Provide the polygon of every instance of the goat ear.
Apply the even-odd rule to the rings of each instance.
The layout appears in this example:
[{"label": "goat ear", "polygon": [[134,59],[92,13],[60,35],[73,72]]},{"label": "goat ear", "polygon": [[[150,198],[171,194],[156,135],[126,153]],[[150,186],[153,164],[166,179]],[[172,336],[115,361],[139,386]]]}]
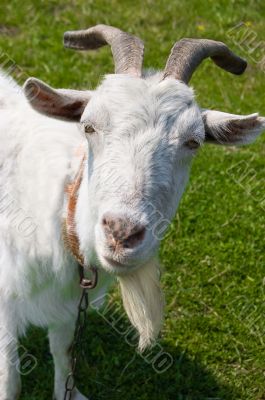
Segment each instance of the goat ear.
[{"label": "goat ear", "polygon": [[82,91],[59,89],[54,89],[37,79],[33,78],[29,78],[25,83],[23,89],[26,97],[33,108],[37,111],[48,116],[70,121],[79,121],[84,110],[91,96],[89,91]]},{"label": "goat ear", "polygon": [[265,118],[261,117],[257,114],[253,114],[245,116],[231,114],[210,110],[202,110],[202,116],[205,128],[205,140],[212,143],[226,145],[235,145],[239,146],[253,142],[265,129]]}]

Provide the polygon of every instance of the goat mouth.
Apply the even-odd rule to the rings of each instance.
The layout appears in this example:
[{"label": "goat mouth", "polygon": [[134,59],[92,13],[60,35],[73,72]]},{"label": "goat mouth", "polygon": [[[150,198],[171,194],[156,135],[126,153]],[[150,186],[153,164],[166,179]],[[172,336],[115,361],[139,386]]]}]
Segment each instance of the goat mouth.
[{"label": "goat mouth", "polygon": [[111,257],[105,256],[101,256],[100,258],[102,267],[111,273],[113,273],[119,275],[130,273],[141,267],[144,263],[142,262],[133,261],[129,263],[126,259],[123,263],[115,260]]},{"label": "goat mouth", "polygon": [[109,265],[115,268],[124,268],[124,269],[128,267],[128,265],[122,263],[117,261],[112,258],[108,257],[105,256],[104,259]]}]

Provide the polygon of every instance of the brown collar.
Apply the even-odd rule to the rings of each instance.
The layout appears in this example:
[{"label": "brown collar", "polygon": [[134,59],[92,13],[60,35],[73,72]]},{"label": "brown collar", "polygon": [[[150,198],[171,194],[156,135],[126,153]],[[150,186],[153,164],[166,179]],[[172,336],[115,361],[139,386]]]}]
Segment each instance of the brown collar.
[{"label": "brown collar", "polygon": [[78,193],[82,180],[86,156],[87,155],[83,154],[79,169],[75,177],[73,182],[69,183],[65,186],[65,191],[67,198],[67,202],[66,215],[63,222],[63,238],[66,248],[70,250],[71,253],[78,263],[83,267],[85,267],[84,257],[80,252],[80,243],[76,231],[75,215],[78,195]]},{"label": "brown collar", "polygon": [[[98,280],[98,272],[96,267],[91,265],[86,265],[84,258],[80,251],[80,244],[79,239],[77,235],[76,228],[75,217],[78,194],[82,180],[83,172],[86,159],[86,155],[84,151],[82,153],[82,159],[77,173],[72,183],[68,183],[65,187],[65,192],[67,197],[67,201],[66,214],[63,223],[63,228],[62,230],[64,243],[66,247],[71,253],[74,258],[78,263],[78,267],[80,280],[80,284],[81,288],[85,289],[92,289],[96,287]],[[85,269],[89,269],[91,273],[91,279],[87,279],[85,276]],[[80,155],[79,151],[77,154]]]}]

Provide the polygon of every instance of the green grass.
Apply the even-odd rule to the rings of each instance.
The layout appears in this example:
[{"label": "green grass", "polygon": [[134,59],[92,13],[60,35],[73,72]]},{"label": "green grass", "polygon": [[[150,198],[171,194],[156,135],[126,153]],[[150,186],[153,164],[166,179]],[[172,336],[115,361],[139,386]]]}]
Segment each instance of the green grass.
[{"label": "green grass", "polygon": [[[163,281],[167,302],[165,322],[160,344],[172,356],[175,362],[165,373],[159,374],[128,345],[122,335],[118,335],[99,315],[92,315],[85,345],[86,359],[81,363],[78,376],[81,388],[85,393],[93,393],[93,399],[160,400],[265,400],[265,280],[264,231],[265,221],[264,182],[265,141],[263,136],[254,145],[238,150],[206,146],[194,162],[191,180],[173,224],[161,248],[161,259],[164,266]],[[182,36],[207,37],[224,41],[251,62],[244,77],[235,77],[218,69],[211,61],[204,62],[191,81],[201,106],[239,113],[250,113],[258,111],[265,116],[265,74],[260,65],[254,62],[246,47],[241,49],[227,32],[240,21],[245,21],[256,36],[254,44],[265,40],[264,28],[265,4],[263,0],[213,1],[192,0],[188,2],[173,0],[144,1],[71,0],[13,0],[0,5],[0,49],[8,54],[24,72],[23,77],[18,67],[12,73],[22,80],[28,75],[40,78],[57,87],[86,88],[94,87],[102,75],[112,70],[112,61],[109,48],[104,48],[100,52],[78,54],[62,48],[62,35],[64,31],[104,23],[115,25],[141,36],[146,42],[145,66],[163,68],[172,44]],[[22,400],[46,400],[51,398],[53,368],[45,333],[32,328],[23,344],[38,360],[38,366],[24,381]],[[245,177],[241,182],[240,161],[254,176],[252,183]],[[116,293],[113,298],[118,302]]]}]

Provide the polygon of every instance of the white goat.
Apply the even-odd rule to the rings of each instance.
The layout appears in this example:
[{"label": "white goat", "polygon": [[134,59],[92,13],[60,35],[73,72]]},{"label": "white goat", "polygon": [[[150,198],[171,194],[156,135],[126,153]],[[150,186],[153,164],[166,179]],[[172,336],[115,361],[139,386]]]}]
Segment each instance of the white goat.
[{"label": "white goat", "polygon": [[[114,276],[119,278],[124,305],[131,322],[139,332],[141,349],[149,345],[159,332],[162,320],[163,298],[160,290],[158,266],[156,256],[160,238],[158,234],[157,217],[162,215],[164,226],[173,218],[188,179],[191,161],[199,147],[208,142],[230,145],[240,145],[253,141],[265,127],[265,119],[256,114],[241,116],[200,109],[195,101],[193,91],[187,85],[193,72],[203,59],[210,56],[217,65],[235,74],[241,74],[246,68],[245,61],[236,56],[222,43],[209,40],[183,39],[175,44],[164,71],[142,76],[143,45],[140,40],[115,28],[100,25],[85,31],[65,33],[65,46],[79,49],[97,48],[108,43],[112,49],[117,74],[107,76],[95,91],[55,90],[33,78],[27,81],[24,88],[28,103],[17,85],[2,75],[0,82],[0,141],[0,227],[0,300],[0,347],[5,357],[0,357],[0,400],[13,400],[18,398],[20,390],[20,376],[10,359],[16,351],[17,340],[29,324],[48,327],[50,344],[55,364],[55,382],[54,395],[57,400],[63,400],[65,380],[70,368],[68,350],[72,340],[80,292],[75,258],[66,247],[62,235],[62,222],[65,218],[66,182],[72,180],[79,169],[82,145],[86,156],[74,215],[79,251],[87,264],[97,265],[99,272],[99,285],[92,293],[92,300],[103,296]],[[76,390],[73,399],[78,400],[86,398]],[[27,217],[18,223],[18,211]]]}]

